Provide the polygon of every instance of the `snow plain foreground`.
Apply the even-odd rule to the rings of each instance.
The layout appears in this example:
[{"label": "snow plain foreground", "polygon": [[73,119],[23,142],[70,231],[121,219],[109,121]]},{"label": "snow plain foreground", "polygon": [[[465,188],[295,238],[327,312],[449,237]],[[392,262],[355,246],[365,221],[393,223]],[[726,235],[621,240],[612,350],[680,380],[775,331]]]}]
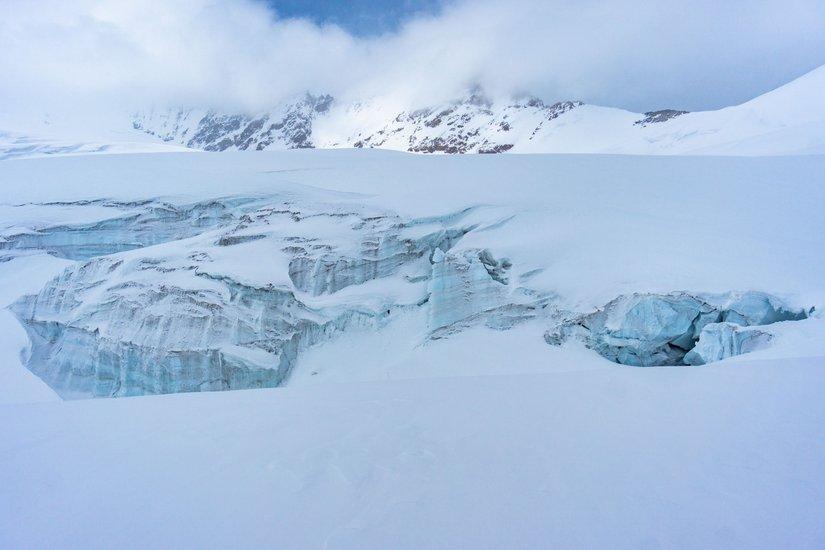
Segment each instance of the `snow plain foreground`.
[{"label": "snow plain foreground", "polygon": [[[770,325],[775,339],[768,348],[703,367],[634,368],[612,364],[574,341],[555,348],[544,343],[540,318],[504,332],[478,326],[429,343],[416,315],[402,316],[378,332],[358,331],[312,348],[300,358],[287,387],[262,390],[62,402],[19,362],[26,335],[4,309],[0,406],[0,547],[73,547],[488,548],[560,547],[815,548],[825,545],[825,323],[818,313],[805,320]],[[3,161],[0,165],[3,231],[104,218],[98,204],[68,205],[52,201],[165,197],[178,202],[239,194],[283,194],[391,209],[408,216],[437,215],[477,205],[503,223],[460,240],[460,247],[484,246],[513,261],[513,278],[542,269],[528,281],[536,290],[556,294],[560,306],[586,312],[628,292],[763,290],[805,308],[825,306],[825,222],[823,218],[825,157],[677,158],[573,156],[421,157],[374,151],[313,151],[305,152],[207,155],[107,155]],[[0,265],[1,305],[38,289],[71,262],[36,253],[22,253]],[[259,255],[249,261],[219,266],[236,277],[266,277]],[[379,284],[364,291],[397,292]]]},{"label": "snow plain foreground", "polygon": [[604,371],[433,379],[24,405],[3,405],[0,429],[0,545],[10,548],[65,547],[286,548],[819,548],[825,539],[823,470],[825,406],[821,397],[825,376],[823,358],[747,362],[703,368],[615,368]]}]

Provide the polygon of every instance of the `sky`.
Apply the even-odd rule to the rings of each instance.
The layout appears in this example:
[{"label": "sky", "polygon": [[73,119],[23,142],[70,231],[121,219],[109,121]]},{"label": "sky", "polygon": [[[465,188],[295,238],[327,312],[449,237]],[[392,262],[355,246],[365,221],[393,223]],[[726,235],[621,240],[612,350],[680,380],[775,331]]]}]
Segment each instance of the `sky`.
[{"label": "sky", "polygon": [[306,18],[320,25],[338,25],[355,36],[368,37],[398,31],[404,23],[417,16],[438,14],[444,6],[450,5],[444,0],[268,0],[266,4],[282,18]]},{"label": "sky", "polygon": [[641,112],[661,108],[703,110],[741,103],[825,64],[825,3],[821,0],[679,0],[642,1],[638,0],[423,0],[353,0],[349,1],[243,0],[2,0],[4,17],[0,18],[0,101],[7,108],[65,109],[143,108],[148,105],[210,107],[252,111],[265,109],[284,99],[307,92],[331,94],[344,101],[384,96],[411,109],[455,98],[478,85],[494,98],[529,93],[548,101],[572,99]]}]

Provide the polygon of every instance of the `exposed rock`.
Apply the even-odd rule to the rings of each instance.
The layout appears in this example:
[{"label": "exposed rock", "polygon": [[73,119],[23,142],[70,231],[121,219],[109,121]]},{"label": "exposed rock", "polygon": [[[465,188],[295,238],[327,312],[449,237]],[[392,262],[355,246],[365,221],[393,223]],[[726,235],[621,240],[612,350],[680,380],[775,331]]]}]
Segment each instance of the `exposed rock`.
[{"label": "exposed rock", "polygon": [[645,117],[633,123],[636,125],[645,126],[652,124],[662,123],[682,115],[690,113],[687,111],[676,110],[669,109],[645,112]]},{"label": "exposed rock", "polygon": [[[522,122],[522,134],[535,136],[544,124],[581,105],[578,101],[563,101],[547,106],[538,98],[528,97],[495,104],[476,88],[463,98],[434,107],[392,114],[384,125],[372,126],[320,143],[316,143],[314,130],[320,117],[327,117],[333,105],[332,96],[306,96],[283,104],[268,112],[255,114],[204,112],[188,110],[139,114],[134,116],[133,127],[165,140],[208,151],[282,149],[349,146],[360,148],[390,147],[420,153],[462,154],[467,153],[503,153],[514,148],[514,119]],[[342,106],[347,117],[369,107],[356,102],[348,107]]]},{"label": "exposed rock", "polygon": [[212,111],[201,113],[191,110],[139,114],[134,116],[133,127],[159,137],[165,141],[180,143],[189,147],[213,151],[257,149],[261,150],[274,146],[287,149],[312,148],[313,121],[315,117],[327,113],[333,101],[330,95],[315,96],[308,94],[302,98],[285,104],[270,112],[258,114],[225,114]]}]

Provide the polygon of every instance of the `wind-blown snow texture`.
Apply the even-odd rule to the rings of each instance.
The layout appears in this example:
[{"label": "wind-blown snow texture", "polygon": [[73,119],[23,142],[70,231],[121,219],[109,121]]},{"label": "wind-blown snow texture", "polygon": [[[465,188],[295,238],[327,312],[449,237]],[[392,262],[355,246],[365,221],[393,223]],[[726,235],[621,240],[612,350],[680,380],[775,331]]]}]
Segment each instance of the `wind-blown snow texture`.
[{"label": "wind-blown snow texture", "polygon": [[[719,158],[517,155],[429,157],[387,151],[305,151],[72,156],[0,162],[0,288],[4,309],[0,419],[0,545],[185,546],[371,547],[542,546],[816,547],[823,544],[823,404],[819,390],[825,381],[825,260],[823,157]],[[269,387],[261,391],[44,403],[38,401]],[[679,367],[631,368],[611,362]]]}]

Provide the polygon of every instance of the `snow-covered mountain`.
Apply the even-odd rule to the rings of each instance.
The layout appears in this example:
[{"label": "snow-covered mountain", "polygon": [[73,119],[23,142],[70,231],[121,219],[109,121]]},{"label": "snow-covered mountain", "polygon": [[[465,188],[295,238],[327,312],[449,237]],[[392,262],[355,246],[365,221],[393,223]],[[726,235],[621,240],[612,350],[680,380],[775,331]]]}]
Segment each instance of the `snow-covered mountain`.
[{"label": "snow-covered mountain", "polygon": [[49,155],[181,151],[276,150],[318,148],[377,148],[419,153],[457,154],[468,153],[584,153],[670,155],[745,155],[825,154],[825,103],[819,99],[825,84],[825,65],[777,89],[745,103],[714,111],[696,112],[668,109],[638,113],[570,100],[547,102],[531,96],[492,100],[478,88],[457,99],[423,108],[410,109],[390,97],[375,97],[351,103],[325,95],[304,94],[260,112],[251,113],[203,108],[153,108],[131,114],[65,113],[26,117],[16,113],[0,113],[0,159]]},{"label": "snow-covered mountain", "polygon": [[311,148],[315,146],[312,141],[313,123],[317,116],[327,112],[333,100],[331,96],[314,96],[308,95],[292,102],[287,102],[268,112],[253,115],[220,113],[213,110],[176,110],[154,111],[134,116],[133,127],[168,142],[179,143],[188,147],[210,151],[241,150],[288,149]]},{"label": "snow-covered mountain", "polygon": [[692,113],[671,109],[639,113],[569,101],[546,104],[535,96],[493,101],[477,89],[456,100],[421,109],[409,110],[394,108],[392,102],[379,98],[344,104],[327,95],[307,95],[284,103],[266,112],[250,114],[188,109],[154,110],[133,116],[132,127],[157,137],[166,142],[209,151],[355,147],[360,148],[381,148],[420,153],[612,153],[635,154],[733,154],[740,155],[825,153],[825,105],[818,97],[825,88],[825,67],[821,67],[792,82],[741,105],[714,111]]}]

